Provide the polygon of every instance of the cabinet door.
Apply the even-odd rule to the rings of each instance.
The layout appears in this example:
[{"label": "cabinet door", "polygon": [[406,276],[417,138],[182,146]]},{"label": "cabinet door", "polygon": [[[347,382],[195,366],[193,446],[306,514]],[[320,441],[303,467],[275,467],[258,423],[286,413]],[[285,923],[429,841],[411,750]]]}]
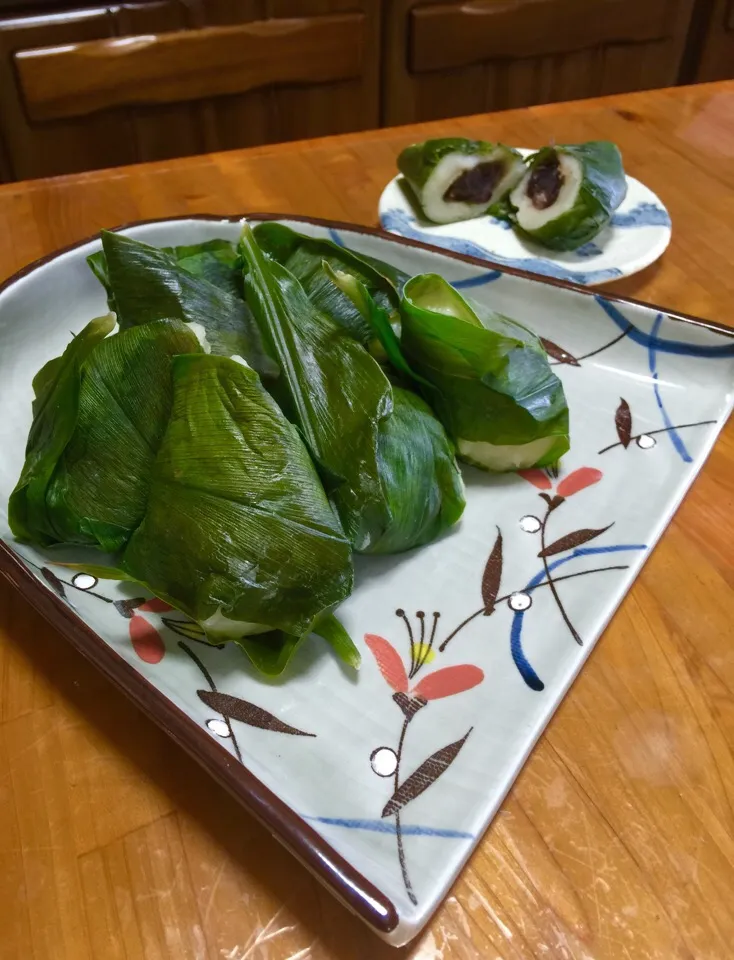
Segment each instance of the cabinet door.
[{"label": "cabinet door", "polygon": [[6,166],[17,179],[58,173],[345,131],[378,124],[378,70],[379,5],[365,0],[297,0],[208,0],[197,2],[162,1],[0,21],[0,138],[5,145]]},{"label": "cabinet door", "polygon": [[713,2],[700,3],[701,9],[698,36],[692,39],[689,54],[689,68],[684,79],[698,82],[734,79],[734,0],[713,0]]},{"label": "cabinet door", "polygon": [[385,33],[387,38],[383,116],[390,125],[675,84],[694,0],[444,0],[395,0]]},{"label": "cabinet door", "polygon": [[0,135],[3,141],[9,178],[20,179],[131,162],[135,161],[134,138],[129,115],[126,111],[111,111],[92,117],[74,117],[37,123],[29,119],[16,73],[14,57],[17,51],[49,45],[56,47],[114,37],[114,20],[106,8],[99,7],[68,13],[0,20]]}]

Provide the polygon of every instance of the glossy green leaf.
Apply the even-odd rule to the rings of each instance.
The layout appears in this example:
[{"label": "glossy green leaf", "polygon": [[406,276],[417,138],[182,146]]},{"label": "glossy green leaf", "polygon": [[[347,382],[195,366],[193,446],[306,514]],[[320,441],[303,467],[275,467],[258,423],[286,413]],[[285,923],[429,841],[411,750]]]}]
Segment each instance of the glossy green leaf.
[{"label": "glossy green leaf", "polygon": [[392,520],[379,478],[378,436],[381,423],[392,410],[392,387],[377,363],[343,327],[315,307],[296,278],[277,261],[264,255],[248,226],[244,226],[240,247],[246,266],[245,286],[247,299],[260,326],[268,351],[276,358],[282,373],[271,389],[288,418],[298,427],[355,550],[365,551],[383,535]]},{"label": "glossy green leaf", "polygon": [[90,268],[97,279],[104,288],[106,293],[109,310],[116,313],[116,307],[110,281],[106,258],[103,250],[101,250],[87,257],[87,262]]},{"label": "glossy green leaf", "polygon": [[[393,412],[381,425],[379,440],[381,480],[393,519],[390,527],[371,549],[372,553],[393,553],[430,542],[458,521],[465,506],[463,481],[455,459],[453,444],[428,405],[417,394],[393,384]],[[414,382],[431,398],[435,392],[432,384],[414,371],[404,358],[399,342],[385,310],[376,303],[360,280],[348,273],[335,271],[325,263],[326,273],[351,300],[376,332],[394,369],[409,382]]]},{"label": "glossy green leaf", "polygon": [[[344,599],[352,589],[351,551],[296,430],[289,424],[251,369],[227,358],[195,354],[176,357],[173,362],[173,408],[155,460],[144,518],[128,542],[118,565],[139,583],[201,624],[211,642],[238,639],[250,655],[251,632],[276,629],[298,638],[309,632],[314,619]],[[279,652],[266,672],[274,671],[284,643],[259,637],[257,643],[270,655],[274,642]]]},{"label": "glossy green leaf", "polygon": [[82,365],[95,346],[114,328],[115,320],[111,314],[91,321],[71,342],[62,356],[49,361],[34,378],[33,420],[27,444],[25,461],[19,481],[10,498],[8,511],[10,527],[17,538],[45,546],[57,540],[47,509],[46,500],[47,488],[59,459],[74,433],[77,424]]},{"label": "glossy green leaf", "polygon": [[399,291],[409,277],[395,268],[376,260],[364,257],[330,240],[310,237],[299,233],[278,222],[264,222],[256,226],[253,231],[258,244],[263,251],[282,265],[300,282],[305,292],[317,308],[346,329],[356,338],[366,345],[374,335],[360,312],[343,292],[334,286],[326,272],[325,265],[336,271],[343,271],[359,280],[383,310],[390,316],[396,317],[399,305]]},{"label": "glossy green leaf", "polygon": [[248,637],[244,637],[234,641],[239,648],[243,651],[257,670],[266,676],[275,677],[281,675],[297,651],[309,636],[308,631],[298,636],[279,631],[275,631]]},{"label": "glossy green leaf", "polygon": [[390,526],[369,552],[379,554],[395,553],[431,542],[454,525],[462,515],[465,506],[464,485],[454,454],[454,447],[441,424],[426,403],[412,392],[393,385],[393,414],[381,424],[379,439],[380,478],[392,518]]},{"label": "glossy green leaf", "polygon": [[174,257],[180,267],[192,274],[225,290],[233,296],[243,300],[243,290],[241,266],[235,245],[229,241],[221,239],[214,239],[203,243],[163,249]]},{"label": "glossy green leaf", "polygon": [[343,662],[354,669],[358,669],[361,663],[361,654],[346,630],[333,614],[329,613],[317,619],[311,631],[326,640],[338,658]]},{"label": "glossy green leaf", "polygon": [[333,284],[350,300],[370,329],[373,337],[377,338],[383,350],[385,358],[397,372],[422,385],[430,388],[430,383],[414,371],[407,362],[402,352],[399,340],[386,309],[378,304],[358,277],[348,272],[334,269],[327,261],[323,262],[324,271]]},{"label": "glossy green leaf", "polygon": [[481,308],[475,310],[451,285],[437,275],[426,274],[413,278],[405,287],[401,310],[402,325],[401,348],[411,367],[432,383],[435,393],[430,397],[436,413],[457,446],[459,457],[480,467],[493,470],[517,469],[554,463],[569,448],[568,411],[561,382],[552,371],[540,341],[530,331],[510,319]]},{"label": "glossy green leaf", "polygon": [[171,363],[174,355],[202,351],[198,341],[187,325],[179,321],[157,321],[127,330],[104,340],[96,346],[83,365],[75,429],[57,463],[46,492],[46,507],[57,542],[89,544],[113,553],[123,547],[145,513],[151,471],[171,409],[172,399]]},{"label": "glossy green leaf", "polygon": [[171,254],[116,232],[102,231],[102,239],[108,276],[121,329],[163,319],[175,319],[194,324],[205,350],[216,355],[242,357],[264,377],[277,375],[277,367],[263,349],[261,337],[251,314],[243,300],[184,268]]}]

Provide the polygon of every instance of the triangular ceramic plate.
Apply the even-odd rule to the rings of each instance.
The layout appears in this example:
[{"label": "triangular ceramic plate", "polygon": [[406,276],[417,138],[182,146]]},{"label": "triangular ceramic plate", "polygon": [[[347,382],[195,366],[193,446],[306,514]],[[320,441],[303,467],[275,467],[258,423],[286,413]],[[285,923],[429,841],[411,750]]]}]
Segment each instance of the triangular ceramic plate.
[{"label": "triangular ceramic plate", "polygon": [[[285,680],[275,683],[255,677],[235,648],[204,646],[194,626],[156,602],[124,604],[140,592],[52,566],[53,557],[16,544],[7,527],[6,502],[18,476],[31,417],[32,377],[89,319],[105,311],[105,296],[84,261],[100,242],[82,243],[25,269],[0,288],[0,568],[48,619],[196,758],[377,932],[396,945],[408,941],[424,926],[485,830],[525,759],[701,467],[732,407],[734,337],[722,328],[559,284],[488,269],[477,261],[357,227],[283,217],[292,227],[394,263],[407,273],[438,272],[465,292],[536,330],[542,337],[564,383],[571,412],[572,447],[558,474],[533,470],[524,476],[491,476],[465,468],[468,506],[458,529],[431,545],[396,557],[359,559],[355,592],[339,613],[363,652],[363,667],[356,678],[344,670],[316,637],[303,647]],[[236,219],[203,218],[153,222],[126,227],[124,232],[155,245],[177,245],[239,235]]]}]

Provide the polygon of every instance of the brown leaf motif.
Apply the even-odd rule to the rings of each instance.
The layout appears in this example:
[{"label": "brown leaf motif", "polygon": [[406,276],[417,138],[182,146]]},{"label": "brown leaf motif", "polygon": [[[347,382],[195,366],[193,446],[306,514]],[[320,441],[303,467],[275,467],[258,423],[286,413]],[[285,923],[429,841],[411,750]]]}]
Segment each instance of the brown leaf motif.
[{"label": "brown leaf motif", "polygon": [[618,437],[621,444],[625,449],[629,446],[631,440],[632,426],[632,417],[630,407],[625,399],[621,397],[620,402],[615,413],[615,424]]},{"label": "brown leaf motif", "polygon": [[574,356],[554,342],[542,337],[540,339],[543,347],[548,355],[560,363],[576,366],[580,366],[579,362]]},{"label": "brown leaf motif", "polygon": [[298,736],[315,737],[316,734],[306,732],[291,726],[264,709],[246,700],[223,693],[205,690],[197,690],[198,696],[207,706],[230,719],[234,719],[251,726],[265,730]]},{"label": "brown leaf motif", "polygon": [[198,640],[202,641],[205,640],[205,633],[202,627],[197,623],[193,621],[180,621],[172,618],[162,617],[163,624],[175,633],[187,639]]},{"label": "brown leaf motif", "polygon": [[63,582],[47,567],[42,567],[40,572],[46,581],[53,589],[57,594],[63,598],[66,596]]},{"label": "brown leaf motif", "polygon": [[411,696],[403,692],[395,692],[392,698],[395,703],[399,706],[406,718],[411,719],[416,712],[426,706],[428,701],[419,696]]},{"label": "brown leaf motif", "polygon": [[614,524],[611,524],[603,528],[599,529],[583,528],[566,535],[553,542],[538,553],[538,557],[543,558],[558,554],[581,545],[598,537],[608,530]]},{"label": "brown leaf motif", "polygon": [[485,567],[481,585],[482,598],[484,605],[484,615],[489,616],[494,612],[496,599],[499,592],[501,580],[503,561],[503,544],[502,535],[498,527],[496,540]]},{"label": "brown leaf motif", "polygon": [[133,598],[129,599],[114,601],[113,604],[115,608],[121,615],[127,619],[132,619],[135,610],[145,602],[145,598]]},{"label": "brown leaf motif", "polygon": [[381,815],[383,818],[397,813],[408,803],[420,795],[440,777],[456,758],[473,728],[470,728],[462,738],[438,750],[422,763],[397,789],[384,808]]}]

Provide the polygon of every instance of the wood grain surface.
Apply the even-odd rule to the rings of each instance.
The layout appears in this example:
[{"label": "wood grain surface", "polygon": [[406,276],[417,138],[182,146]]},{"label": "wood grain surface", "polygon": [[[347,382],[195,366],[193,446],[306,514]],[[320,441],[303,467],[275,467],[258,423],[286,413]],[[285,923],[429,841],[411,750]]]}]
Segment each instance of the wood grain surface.
[{"label": "wood grain surface", "polygon": [[[653,555],[529,760],[496,820],[422,938],[399,952],[383,944],[333,900],[298,863],[99,675],[4,582],[0,582],[0,957],[4,960],[220,960],[474,960],[731,960],[734,933],[734,434],[730,424]],[[660,262],[609,289],[731,325],[734,321],[734,82],[570,103],[0,187],[0,278],[31,260],[101,229],[136,219],[205,212],[278,211],[375,224],[377,200],[402,146],[430,135],[468,135],[526,146],[608,137],[621,145],[627,169],[661,196],[673,217],[673,244]]]},{"label": "wood grain surface", "polygon": [[112,107],[136,104],[170,103],[243,93],[274,85],[319,83],[358,78],[362,71],[362,51],[366,17],[358,12],[334,16],[260,21],[234,26],[219,26],[152,35],[138,35],[17,51],[14,58],[26,107],[32,120],[45,120],[89,114]]},{"label": "wood grain surface", "polygon": [[[693,12],[702,10],[711,0],[598,0],[591,5],[587,0],[390,0],[384,7],[382,117],[384,124],[403,124],[526,106],[656,88],[678,83],[682,56],[687,51]],[[721,74],[698,79],[721,80],[729,77]]]}]

